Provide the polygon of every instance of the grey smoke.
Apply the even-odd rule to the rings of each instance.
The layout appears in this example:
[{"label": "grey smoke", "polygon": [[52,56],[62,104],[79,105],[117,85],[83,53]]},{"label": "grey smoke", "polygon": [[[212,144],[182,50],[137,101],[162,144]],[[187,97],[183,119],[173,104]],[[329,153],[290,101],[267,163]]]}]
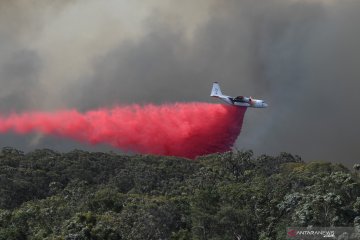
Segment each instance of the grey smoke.
[{"label": "grey smoke", "polygon": [[[51,110],[68,107],[82,110],[131,103],[159,103],[197,101],[217,102],[208,97],[212,81],[220,81],[223,91],[230,95],[249,95],[267,100],[271,106],[264,110],[249,109],[246,114],[243,131],[235,147],[239,149],[253,149],[257,153],[275,154],[285,151],[300,155],[307,160],[327,160],[351,164],[357,162],[360,150],[357,146],[360,134],[359,122],[360,84],[360,27],[360,1],[353,0],[272,0],[178,1],[155,0],[147,1],[123,1],[119,0],[99,1],[92,0],[54,1],[32,1],[17,0],[0,2],[0,108],[2,112],[33,110]],[[77,147],[91,149],[91,147],[49,137],[39,138],[8,135],[1,137],[1,145],[10,145],[27,150],[42,147],[67,150]]]}]

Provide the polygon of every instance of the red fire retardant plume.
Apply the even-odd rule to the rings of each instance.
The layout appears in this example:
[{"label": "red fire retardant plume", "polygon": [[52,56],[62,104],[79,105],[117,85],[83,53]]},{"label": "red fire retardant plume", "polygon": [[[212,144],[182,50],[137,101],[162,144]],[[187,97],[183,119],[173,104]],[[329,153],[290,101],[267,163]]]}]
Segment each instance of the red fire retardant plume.
[{"label": "red fire retardant plume", "polygon": [[75,110],[68,110],[52,112],[27,112],[20,114],[12,114],[6,117],[0,117],[0,133],[12,131],[21,134],[33,132],[64,137],[92,144],[106,143],[126,151],[132,151],[143,153],[186,157],[190,158],[211,153],[228,151],[231,147],[239,134],[241,129],[246,108],[233,107],[220,104],[198,103],[179,103],[166,105],[148,105],[142,106],[136,105],[116,107],[111,109],[101,109],[81,113]]}]

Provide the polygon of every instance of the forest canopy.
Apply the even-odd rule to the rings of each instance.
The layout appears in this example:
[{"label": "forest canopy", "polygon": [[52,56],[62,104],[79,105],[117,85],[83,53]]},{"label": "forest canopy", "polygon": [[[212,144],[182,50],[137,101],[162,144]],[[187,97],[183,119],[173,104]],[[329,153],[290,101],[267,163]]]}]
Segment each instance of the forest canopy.
[{"label": "forest canopy", "polygon": [[0,239],[156,239],[286,239],[286,226],[343,226],[360,228],[360,190],[359,167],[354,167],[354,172],[340,164],[325,162],[303,162],[300,157],[285,153],[275,157],[264,155],[255,157],[251,151],[239,151],[208,155],[194,160],[148,155],[138,155],[130,156],[111,153],[91,152],[76,150],[66,153],[61,153],[47,149],[38,150],[25,154],[21,151],[7,147],[0,151]]}]

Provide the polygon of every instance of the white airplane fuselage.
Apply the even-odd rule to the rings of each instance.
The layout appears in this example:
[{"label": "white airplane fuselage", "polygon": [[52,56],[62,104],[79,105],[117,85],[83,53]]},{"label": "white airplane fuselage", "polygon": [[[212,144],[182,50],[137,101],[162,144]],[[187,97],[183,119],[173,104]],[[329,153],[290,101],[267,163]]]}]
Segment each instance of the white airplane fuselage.
[{"label": "white airplane fuselage", "polygon": [[210,97],[215,97],[220,99],[225,102],[231,105],[238,106],[246,107],[259,108],[264,108],[268,107],[268,105],[265,101],[257,99],[254,99],[250,97],[246,97],[242,96],[234,97],[223,95],[221,91],[220,86],[217,82],[214,82],[213,85]]}]

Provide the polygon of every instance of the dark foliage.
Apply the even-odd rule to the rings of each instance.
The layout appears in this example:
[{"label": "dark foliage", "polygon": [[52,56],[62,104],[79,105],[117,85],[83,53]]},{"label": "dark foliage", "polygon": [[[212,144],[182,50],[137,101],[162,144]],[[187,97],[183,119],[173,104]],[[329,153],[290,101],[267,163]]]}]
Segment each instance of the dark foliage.
[{"label": "dark foliage", "polygon": [[323,162],[303,163],[299,157],[284,153],[274,157],[264,155],[255,158],[251,151],[208,155],[193,161],[177,158],[146,155],[126,156],[103,153],[91,153],[77,150],[64,154],[45,149],[26,154],[13,148],[3,148],[0,154],[0,239],[174,239],[285,239],[285,226],[360,226],[360,183],[357,171],[353,173],[342,165]]}]

